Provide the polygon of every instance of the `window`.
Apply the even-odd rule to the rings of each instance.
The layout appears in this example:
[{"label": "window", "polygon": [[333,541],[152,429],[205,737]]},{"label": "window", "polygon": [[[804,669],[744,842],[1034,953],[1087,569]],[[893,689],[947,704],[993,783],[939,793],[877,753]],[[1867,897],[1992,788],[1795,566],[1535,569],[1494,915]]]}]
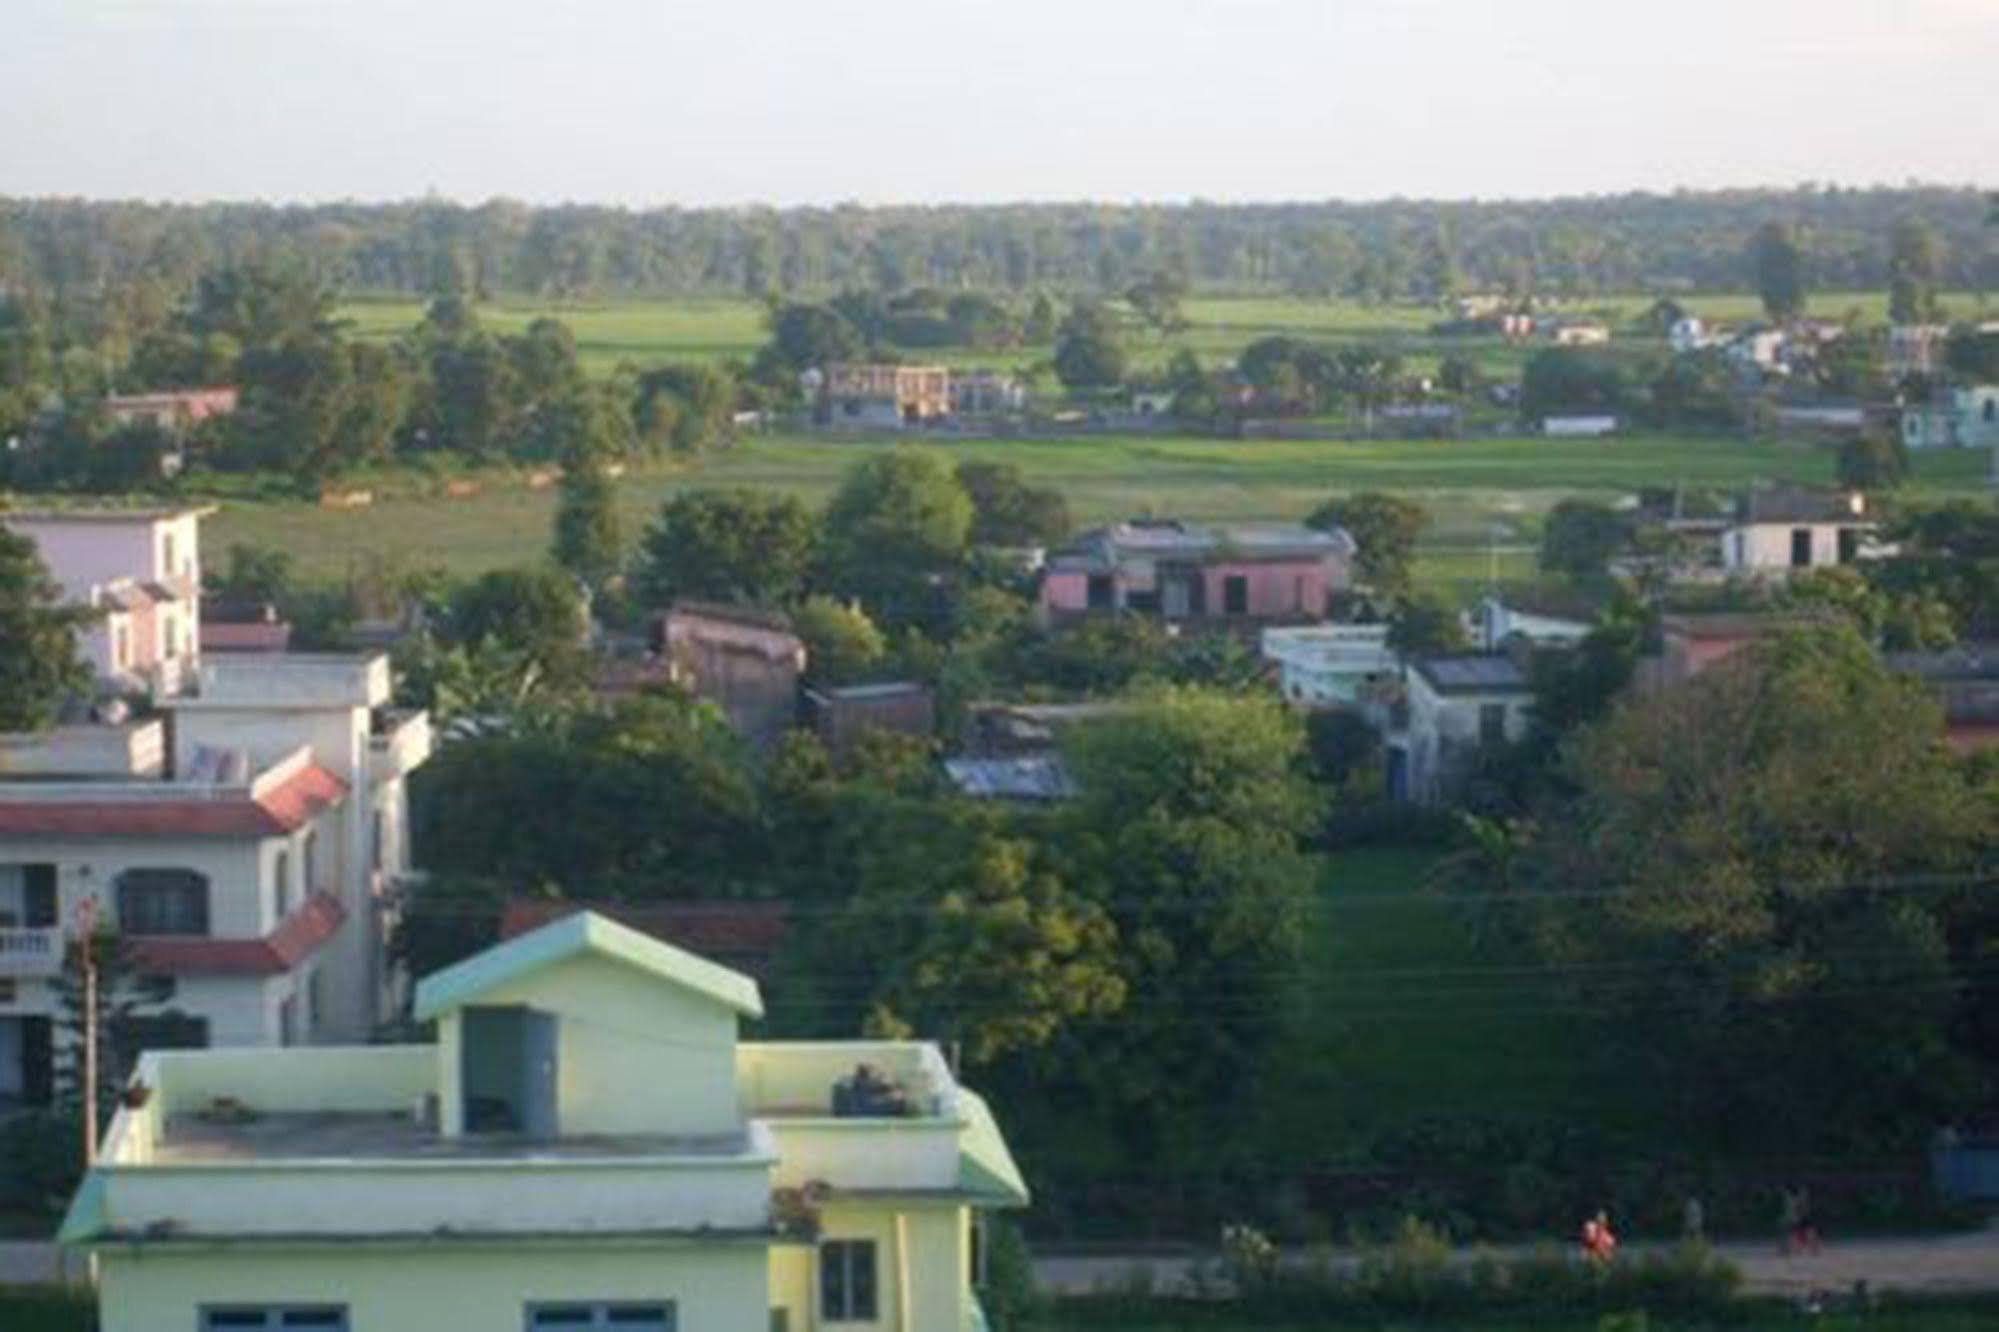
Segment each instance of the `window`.
[{"label": "window", "polygon": [[163,537],[162,567],[165,576],[170,577],[178,573],[176,541],[173,533],[167,532]]},{"label": "window", "polygon": [[1496,745],[1505,741],[1506,709],[1504,704],[1482,704],[1479,710],[1479,737],[1481,745]]},{"label": "window", "polygon": [[289,849],[281,848],[275,858],[273,870],[273,894],[275,915],[281,920],[289,914],[291,898],[291,857]]},{"label": "window", "polygon": [[1089,609],[1102,610],[1114,608],[1114,598],[1113,579],[1108,575],[1097,574],[1088,576],[1087,587],[1087,605]]},{"label": "window", "polygon": [[1792,529],[1791,538],[1790,563],[1791,567],[1809,567],[1812,563],[1812,532],[1810,528],[1801,527]]},{"label": "window", "polygon": [[371,866],[378,873],[385,869],[385,847],[386,839],[385,816],[382,810],[378,809],[372,813],[371,828]]},{"label": "window", "polygon": [[172,935],[206,935],[209,931],[208,879],[197,872],[184,869],[146,868],[124,871],[115,881],[119,928],[125,933],[137,936]]},{"label": "window", "polygon": [[129,628],[122,620],[114,625],[112,641],[111,662],[113,670],[120,671],[125,670],[130,660]]},{"label": "window", "polygon": [[1859,535],[1858,530],[1851,528],[1840,528],[1837,533],[1837,559],[1840,564],[1849,564],[1854,562],[1857,556]]},{"label": "window", "polygon": [[876,1244],[869,1240],[825,1241],[820,1247],[821,1316],[827,1321],[873,1322],[877,1317]]},{"label": "window", "polygon": [[181,650],[180,627],[178,619],[170,614],[162,617],[164,643],[163,648],[163,655],[170,658],[179,655]]},{"label": "window", "polygon": [[598,1330],[615,1329],[619,1332],[674,1332],[677,1323],[676,1306],[671,1302],[577,1302],[528,1305],[526,1326],[529,1332],[570,1332],[577,1329]]},{"label": "window", "polygon": [[212,1306],[201,1309],[200,1332],[238,1332],[245,1329],[256,1329],[265,1332],[294,1329],[312,1329],[316,1332],[347,1332],[349,1326],[346,1306],[322,1305],[294,1306]]},{"label": "window", "polygon": [[1224,613],[1230,615],[1242,615],[1247,613],[1249,608],[1248,585],[1246,576],[1238,575],[1229,575],[1223,579],[1223,603]]},{"label": "window", "polygon": [[122,1068],[130,1069],[143,1052],[162,1050],[195,1050],[208,1048],[210,1044],[208,1020],[177,1012],[145,1016],[129,1015],[112,1019],[109,1025],[110,1045]]},{"label": "window", "polygon": [[319,878],[317,870],[318,852],[318,833],[316,828],[308,828],[302,841],[302,873],[303,881],[301,887],[302,896],[308,896],[319,889]]}]

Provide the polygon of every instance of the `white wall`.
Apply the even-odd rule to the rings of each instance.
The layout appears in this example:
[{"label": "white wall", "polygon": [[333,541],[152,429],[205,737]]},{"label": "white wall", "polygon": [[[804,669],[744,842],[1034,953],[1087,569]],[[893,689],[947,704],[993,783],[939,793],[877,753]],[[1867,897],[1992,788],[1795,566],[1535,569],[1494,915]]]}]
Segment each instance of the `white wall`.
[{"label": "white wall", "polygon": [[1409,792],[1414,799],[1427,803],[1441,795],[1456,763],[1479,747],[1481,740],[1481,711],[1487,704],[1504,708],[1504,737],[1510,741],[1520,739],[1526,732],[1532,701],[1530,694],[1515,692],[1439,694],[1420,672],[1409,671],[1409,718],[1407,738]]}]

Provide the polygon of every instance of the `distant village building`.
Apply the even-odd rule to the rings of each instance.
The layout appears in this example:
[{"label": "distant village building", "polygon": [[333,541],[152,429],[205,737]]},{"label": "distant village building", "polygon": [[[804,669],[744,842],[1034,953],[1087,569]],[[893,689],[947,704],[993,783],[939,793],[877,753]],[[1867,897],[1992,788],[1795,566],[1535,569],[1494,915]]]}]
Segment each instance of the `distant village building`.
[{"label": "distant village building", "polygon": [[1890,377],[1898,379],[1909,375],[1930,375],[1942,370],[1950,331],[1944,324],[1896,324],[1889,329],[1884,359],[1884,369]]},{"label": "distant village building", "polygon": [[868,363],[835,363],[825,367],[817,385],[819,420],[837,427],[891,429],[937,422],[949,416],[952,410],[951,372],[943,366],[914,366]]},{"label": "distant village building", "polygon": [[1795,571],[1849,564],[1874,552],[1878,522],[1869,514],[1865,495],[1854,491],[1830,491],[1785,486],[1753,489],[1739,498],[1734,516],[1720,531],[1721,566],[1728,573],[1783,576]]},{"label": "distant village building", "polygon": [[935,701],[928,686],[913,682],[887,682],[844,686],[814,686],[806,688],[804,698],[811,727],[836,759],[847,757],[869,733],[878,732],[929,740],[936,732]]},{"label": "distant village building", "polygon": [[1890,668],[1922,681],[1936,696],[1944,711],[1946,741],[1960,753],[1970,753],[1999,748],[1999,641],[1967,644],[1940,651],[1889,653],[1885,660]]},{"label": "distant village building", "polygon": [[1059,753],[1049,753],[1004,756],[959,756],[944,760],[944,772],[960,794],[970,799],[999,801],[1017,804],[1037,804],[1058,802],[1072,798],[1077,789]]},{"label": "distant village building", "polygon": [[1621,426],[1620,418],[1613,414],[1563,414],[1544,417],[1541,424],[1543,435],[1549,437],[1595,438],[1615,434]]},{"label": "distant village building", "polygon": [[991,370],[953,371],[948,378],[950,409],[953,415],[964,417],[1007,415],[1024,410],[1027,398],[1026,389],[1018,377]]},{"label": "distant village building", "polygon": [[180,434],[210,419],[232,415],[239,405],[239,390],[230,386],[212,387],[108,396],[104,401],[105,412],[114,425],[150,424],[166,431]]},{"label": "distant village building", "polygon": [[293,627],[280,616],[275,606],[263,601],[232,601],[208,596],[201,606],[199,645],[203,653],[230,652],[281,653],[288,649]]},{"label": "distant village building", "polygon": [[1537,647],[1570,646],[1587,636],[1595,626],[1595,615],[1576,597],[1560,596],[1539,589],[1486,595],[1473,613],[1476,640],[1487,651],[1501,651],[1516,640]]},{"label": "distant village building", "polygon": [[1398,654],[1387,645],[1388,627],[1384,624],[1321,624],[1264,628],[1260,641],[1261,655],[1277,667],[1279,692],[1289,703],[1307,708],[1344,707],[1383,709],[1400,694],[1401,664]]},{"label": "distant village building", "polygon": [[683,600],[675,604],[659,624],[660,655],[667,661],[669,679],[721,708],[733,727],[755,747],[770,748],[798,718],[799,682],[807,667],[807,649],[784,614],[759,609]]},{"label": "distant village building", "polygon": [[1513,655],[1499,654],[1451,654],[1416,658],[1408,667],[1407,726],[1390,738],[1388,783],[1391,796],[1427,804],[1443,799],[1463,776],[1478,753],[1521,738],[1526,732],[1533,697],[1530,677]]},{"label": "distant village building", "polygon": [[1869,413],[1863,404],[1849,402],[1810,402],[1806,403],[1779,403],[1770,408],[1767,419],[1773,432],[1780,435],[1814,437],[1835,437],[1855,434],[1864,429],[1869,422]]},{"label": "distant village building", "polygon": [[32,540],[67,602],[96,610],[100,616],[79,629],[80,647],[103,686],[113,691],[143,693],[160,698],[180,693],[200,663],[201,564],[199,546],[199,522],[213,508],[179,507],[138,509],[17,510],[0,513],[0,523]]},{"label": "distant village building", "polygon": [[1611,339],[1611,330],[1604,324],[1594,321],[1564,321],[1554,325],[1548,330],[1550,339],[1558,346],[1569,347],[1599,346],[1608,344]]},{"label": "distant village building", "polygon": [[1296,525],[1207,526],[1170,520],[1138,520],[1091,530],[1048,558],[1040,592],[1041,611],[1055,619],[1121,611],[1156,616],[1171,622],[1252,624],[1265,621],[1314,621],[1325,616],[1329,594],[1349,587],[1356,544],[1342,528],[1323,531]]},{"label": "distant village building", "polygon": [[1668,331],[1668,344],[1676,354],[1690,354],[1712,345],[1716,337],[1704,320],[1693,316],[1685,316],[1675,321]]},{"label": "distant village building", "polygon": [[1939,389],[1928,402],[1905,408],[1901,413],[1900,426],[1903,443],[1909,449],[1992,447],[1999,450],[1999,385],[1974,386]]},{"label": "distant village building", "polygon": [[1828,622],[1826,616],[1802,612],[1704,612],[1667,614],[1660,618],[1660,653],[1642,663],[1636,682],[1641,690],[1681,683],[1716,665],[1754,643],[1780,633],[1821,627]]}]

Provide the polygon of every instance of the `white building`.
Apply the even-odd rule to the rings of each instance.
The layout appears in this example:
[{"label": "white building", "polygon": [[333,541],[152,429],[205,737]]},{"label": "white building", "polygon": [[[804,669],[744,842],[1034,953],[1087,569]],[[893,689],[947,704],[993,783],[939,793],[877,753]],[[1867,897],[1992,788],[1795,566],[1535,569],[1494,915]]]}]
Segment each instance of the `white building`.
[{"label": "white building", "polygon": [[100,681],[115,691],[146,693],[158,699],[181,691],[198,666],[201,574],[198,523],[208,508],[155,508],[10,511],[0,515],[0,522],[35,541],[40,557],[69,603],[97,609],[102,616],[80,629],[80,645]]},{"label": "white building", "polygon": [[1694,316],[1684,316],[1674,322],[1668,332],[1668,344],[1676,354],[1690,354],[1714,344],[1715,336],[1704,320]]},{"label": "white building", "polygon": [[1499,651],[1513,640],[1522,640],[1536,647],[1571,646],[1588,635],[1594,629],[1594,618],[1578,609],[1563,605],[1546,605],[1531,597],[1494,595],[1484,596],[1474,613],[1477,640],[1486,651]]},{"label": "white building", "polygon": [[1739,500],[1735,517],[1719,533],[1721,560],[1725,573],[1783,577],[1793,571],[1849,564],[1881,552],[1875,537],[1879,524],[1868,514],[1865,496],[1857,492],[1829,492],[1783,487],[1751,491]]},{"label": "white building", "polygon": [[1280,691],[1287,701],[1302,707],[1362,707],[1385,704],[1398,689],[1401,671],[1399,656],[1387,646],[1387,625],[1375,624],[1321,624],[1265,628],[1261,636],[1261,656],[1278,666]]},{"label": "white building", "polygon": [[405,777],[430,754],[427,716],[390,713],[386,657],[273,656],[218,657],[203,665],[189,694],[171,701],[172,720],[58,728],[42,736],[8,737],[0,751],[0,1054],[0,1098],[46,1099],[57,1005],[50,983],[63,966],[64,942],[87,898],[133,947],[148,972],[170,976],[174,992],[131,1037],[133,1047],[274,1045],[366,1039],[401,999],[401,987],[385,962],[384,942],[395,912],[395,889],[410,867]]},{"label": "white building", "polygon": [[1999,386],[1979,385],[1941,390],[1927,403],[1903,409],[1900,422],[1903,444],[1910,449],[1981,447],[1999,447]]},{"label": "white building", "polygon": [[1532,691],[1528,675],[1513,657],[1501,654],[1455,654],[1420,658],[1411,663],[1407,676],[1408,721],[1404,730],[1390,740],[1390,794],[1421,803],[1434,803],[1445,796],[1480,750],[1524,737],[1531,713]]},{"label": "white building", "polygon": [[1549,437],[1602,437],[1615,433],[1619,428],[1619,418],[1611,414],[1569,414],[1546,416],[1542,422],[1543,435]]}]

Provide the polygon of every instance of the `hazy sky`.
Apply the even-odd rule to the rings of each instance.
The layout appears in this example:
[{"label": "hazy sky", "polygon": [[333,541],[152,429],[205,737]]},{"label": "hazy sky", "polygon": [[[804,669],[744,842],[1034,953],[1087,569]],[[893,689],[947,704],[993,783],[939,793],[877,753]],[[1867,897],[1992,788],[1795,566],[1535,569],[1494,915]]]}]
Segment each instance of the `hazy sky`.
[{"label": "hazy sky", "polygon": [[1516,196],[1817,181],[1991,183],[1999,179],[1999,0],[883,0],[0,0],[0,193],[164,198],[375,199],[423,195],[678,204],[1054,199],[1258,199]]}]

